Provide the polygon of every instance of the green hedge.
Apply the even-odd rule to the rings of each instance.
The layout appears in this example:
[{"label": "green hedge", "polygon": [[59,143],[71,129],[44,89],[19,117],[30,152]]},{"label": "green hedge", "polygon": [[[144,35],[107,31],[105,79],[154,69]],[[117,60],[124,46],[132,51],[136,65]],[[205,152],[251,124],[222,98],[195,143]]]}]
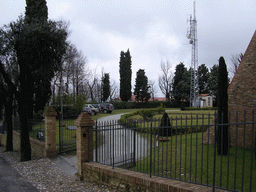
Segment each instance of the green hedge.
[{"label": "green hedge", "polygon": [[197,108],[189,107],[185,107],[185,111],[188,110],[215,110],[219,109],[216,107],[212,107],[206,108],[207,107],[203,108]]},{"label": "green hedge", "polygon": [[[115,109],[132,109],[149,108],[155,108],[162,105],[163,106],[167,108],[180,108],[181,104],[181,102],[169,101],[161,102],[163,101],[159,101],[141,102],[128,102],[119,101],[115,102],[112,102],[112,105],[113,103]],[[185,102],[185,107],[189,107],[189,102]]]}]

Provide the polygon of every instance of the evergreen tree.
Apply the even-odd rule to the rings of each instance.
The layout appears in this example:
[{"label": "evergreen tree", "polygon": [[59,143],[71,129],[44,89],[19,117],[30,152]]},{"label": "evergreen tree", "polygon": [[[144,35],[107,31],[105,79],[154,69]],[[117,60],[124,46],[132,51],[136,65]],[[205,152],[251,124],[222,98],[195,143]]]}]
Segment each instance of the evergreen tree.
[{"label": "evergreen tree", "polygon": [[199,66],[198,69],[198,79],[199,83],[198,81],[199,85],[199,94],[205,93],[209,93],[208,85],[209,75],[209,71],[205,64],[203,64]]},{"label": "evergreen tree", "polygon": [[139,69],[137,73],[137,76],[135,80],[135,84],[134,95],[136,95],[136,101],[148,101],[150,98],[149,88],[148,83],[148,79],[146,75],[145,74],[144,70],[140,69]]},{"label": "evergreen tree", "polygon": [[217,99],[218,113],[217,120],[219,125],[217,129],[216,137],[217,139],[217,151],[219,155],[226,155],[228,154],[229,144],[229,139],[228,126],[226,125],[221,125],[228,123],[228,95],[227,91],[228,87],[228,76],[227,69],[224,58],[220,57],[219,61],[218,80],[218,101]]},{"label": "evergreen tree", "polygon": [[189,72],[183,63],[181,63],[176,66],[175,74],[173,80],[172,89],[172,93],[175,99],[175,101],[179,102],[179,101],[183,99],[188,100],[189,100],[190,88],[190,69]]},{"label": "evergreen tree", "polygon": [[25,20],[25,21],[27,24],[36,23],[46,23],[48,18],[48,9],[45,0],[26,0]]},{"label": "evergreen tree", "polygon": [[103,91],[102,96],[102,101],[105,101],[109,98],[110,94],[110,82],[109,73],[105,73],[103,77],[102,78],[102,93]]},{"label": "evergreen tree", "polygon": [[131,79],[132,75],[131,64],[132,64],[129,49],[125,52],[121,51],[120,56],[119,68],[120,78],[120,97],[122,101],[127,101],[131,99]]},{"label": "evergreen tree", "polygon": [[15,86],[7,76],[2,63],[0,65],[0,71],[9,87],[11,87],[18,101],[18,111],[20,119],[21,149],[21,161],[26,161],[31,159],[31,149],[29,135],[28,118],[32,118],[33,111],[35,106],[41,106],[38,108],[43,108],[48,100],[50,93],[50,82],[54,75],[54,72],[60,69],[62,57],[65,53],[66,47],[67,30],[65,25],[61,22],[47,21],[47,12],[46,1],[41,0],[27,1],[25,20],[21,16],[17,22],[13,22],[6,27],[5,32],[10,38],[7,46],[11,46],[16,55],[19,68],[19,87]]},{"label": "evergreen tree", "polygon": [[170,120],[170,119],[167,113],[165,112],[163,115],[162,120],[161,118],[161,123],[159,129],[159,136],[172,136],[173,134],[172,126]]}]

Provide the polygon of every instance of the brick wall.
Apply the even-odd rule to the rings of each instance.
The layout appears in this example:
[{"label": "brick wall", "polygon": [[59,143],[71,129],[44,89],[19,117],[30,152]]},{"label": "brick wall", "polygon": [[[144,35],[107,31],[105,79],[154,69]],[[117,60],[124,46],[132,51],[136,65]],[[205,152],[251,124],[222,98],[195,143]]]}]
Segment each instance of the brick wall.
[{"label": "brick wall", "polygon": [[[256,108],[256,30],[250,42],[242,60],[232,81],[228,89],[228,103],[229,111],[231,114],[231,123],[240,123],[244,121],[244,120],[249,121],[256,121],[256,115],[252,118],[252,110]],[[252,126],[243,126],[239,125],[239,126],[234,125],[230,127],[231,146],[236,146],[236,135],[238,136],[238,140],[237,145],[242,148],[244,139],[245,137],[245,147],[251,147],[252,135]],[[243,118],[246,114],[246,119]],[[246,113],[243,111],[246,110]]]},{"label": "brick wall", "polygon": [[[92,162],[84,162],[83,165],[83,178],[87,181],[100,183],[111,186],[119,191],[143,191],[154,192],[152,191],[163,192],[208,192],[212,191],[212,188],[205,186],[198,185],[190,183],[165,178],[153,176],[151,177],[147,174],[131,171],[124,169],[118,168],[114,168],[114,169],[110,166],[100,164]],[[215,189],[216,192],[224,191],[226,190],[221,190]]]},{"label": "brick wall", "polygon": [[[242,60],[233,79],[228,88],[228,109],[230,113],[230,123],[237,124],[244,122],[249,122],[256,121],[256,110],[254,117],[252,111],[256,109],[256,31],[255,31]],[[242,147],[245,145],[246,149],[252,147],[252,141],[255,141],[255,129],[253,135],[252,133],[253,129],[252,125],[230,125],[230,138],[231,140],[230,145],[233,147]],[[209,139],[209,144],[214,144],[214,127],[210,127],[205,134],[203,140],[204,143],[207,144]]]}]

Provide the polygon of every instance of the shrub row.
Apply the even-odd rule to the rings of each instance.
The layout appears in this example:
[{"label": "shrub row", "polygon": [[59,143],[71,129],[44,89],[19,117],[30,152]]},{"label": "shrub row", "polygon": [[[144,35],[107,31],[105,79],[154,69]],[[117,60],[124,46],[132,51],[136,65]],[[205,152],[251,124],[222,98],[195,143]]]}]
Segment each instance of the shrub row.
[{"label": "shrub row", "polygon": [[[181,104],[181,102],[169,101],[161,102],[163,101],[159,101],[141,102],[127,102],[119,101],[117,102],[112,102],[113,106],[114,104],[115,109],[132,109],[149,108],[155,108],[161,105],[161,103],[164,107],[169,108],[180,108]],[[189,102],[185,102],[185,107],[189,107]]]},{"label": "shrub row", "polygon": [[165,112],[165,109],[162,104],[158,107],[153,109],[144,109],[138,110],[134,112],[127,114],[122,115],[120,119],[121,123],[125,123],[129,117],[131,117],[136,115],[140,115],[144,118],[142,119],[149,119],[153,117],[156,113],[160,114]]},{"label": "shrub row", "polygon": [[215,110],[219,109],[216,107],[211,107],[205,108],[207,107],[203,108],[197,108],[189,107],[185,107],[185,110]]},{"label": "shrub row", "polygon": [[[152,133],[154,135],[159,135],[159,130],[162,129],[168,129],[168,135],[171,136],[183,134],[190,133],[195,133],[204,132],[206,131],[208,127],[206,126],[197,126],[199,127],[194,127],[190,128],[192,127],[183,128],[177,127],[172,127],[170,130],[168,127],[164,128],[153,128]],[[139,132],[146,133],[150,133],[151,131],[151,129],[147,128],[137,128],[136,131]]]}]

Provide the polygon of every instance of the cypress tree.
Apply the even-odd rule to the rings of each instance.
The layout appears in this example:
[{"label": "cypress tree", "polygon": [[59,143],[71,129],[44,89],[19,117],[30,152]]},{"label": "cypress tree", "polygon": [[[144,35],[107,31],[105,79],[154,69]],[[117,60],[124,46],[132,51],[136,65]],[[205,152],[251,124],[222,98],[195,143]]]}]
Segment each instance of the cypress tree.
[{"label": "cypress tree", "polygon": [[102,98],[102,101],[106,101],[110,95],[110,86],[109,73],[105,73],[103,77],[102,78],[102,93],[103,91],[102,96],[103,94]]},{"label": "cypress tree", "polygon": [[228,87],[228,74],[227,69],[224,58],[220,57],[219,61],[218,76],[217,87],[218,85],[217,94],[217,101],[218,111],[217,120],[218,124],[216,136],[217,147],[217,151],[219,155],[226,155],[228,154],[229,144],[229,139],[228,126],[222,124],[227,124],[228,122],[228,95],[227,91]]},{"label": "cypress tree", "polygon": [[119,68],[120,78],[120,97],[122,101],[129,101],[127,100],[131,99],[131,79],[132,75],[131,64],[132,64],[129,49],[125,52],[121,51],[120,56]]}]

